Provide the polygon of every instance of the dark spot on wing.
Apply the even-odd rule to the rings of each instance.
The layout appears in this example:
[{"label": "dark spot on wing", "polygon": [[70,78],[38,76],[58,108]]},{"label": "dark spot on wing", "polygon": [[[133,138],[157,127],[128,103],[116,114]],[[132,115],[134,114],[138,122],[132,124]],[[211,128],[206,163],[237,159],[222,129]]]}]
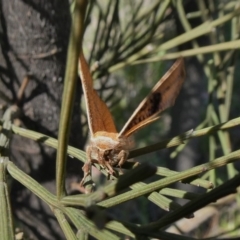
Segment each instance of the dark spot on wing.
[{"label": "dark spot on wing", "polygon": [[170,88],[170,85],[168,85],[165,90],[166,93]]},{"label": "dark spot on wing", "polygon": [[159,104],[161,101],[161,94],[160,92],[156,92],[152,94],[149,100],[150,100],[150,104],[151,103],[148,110],[149,113],[147,117],[149,117],[159,111],[160,104]]},{"label": "dark spot on wing", "polygon": [[145,104],[139,111],[139,112],[129,125],[127,129],[127,130],[132,128],[132,127],[145,120],[151,116],[156,113],[160,110],[161,106],[160,101],[161,103],[161,93],[159,92],[154,92],[156,93],[152,93],[148,100]]}]

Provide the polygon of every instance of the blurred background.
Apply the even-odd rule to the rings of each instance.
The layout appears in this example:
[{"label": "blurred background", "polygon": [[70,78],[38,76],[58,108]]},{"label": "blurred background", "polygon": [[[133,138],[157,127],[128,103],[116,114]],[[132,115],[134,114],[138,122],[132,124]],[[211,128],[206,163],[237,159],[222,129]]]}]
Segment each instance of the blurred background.
[{"label": "blurred background", "polygon": [[[220,1],[158,0],[151,1],[143,0],[133,0],[127,1],[119,0],[107,1],[90,0],[86,20],[86,27],[83,44],[85,55],[91,68],[95,88],[111,110],[118,130],[120,130],[142,100],[178,57],[184,56],[187,76],[174,107],[164,112],[159,120],[138,132],[134,138],[136,148],[143,147],[180,134],[192,129],[208,127],[238,117],[240,112],[239,97],[240,88],[239,75],[239,60],[238,49],[240,45],[239,34],[240,28],[239,13],[240,1]],[[71,19],[71,12],[74,7],[74,2],[65,1],[9,0],[0,2],[0,42],[1,46],[0,57],[0,93],[1,115],[11,104],[17,104],[21,111],[17,124],[23,127],[57,138],[67,49]],[[229,129],[222,137],[217,134],[193,139],[176,148],[166,149],[133,159],[142,162],[150,162],[179,172],[229,153],[239,147],[240,128]],[[31,239],[65,239],[48,206],[17,182],[13,182],[11,190],[13,209],[17,225],[26,231]],[[14,135],[11,145],[11,160],[50,191],[55,192],[55,150],[34,141]],[[136,223],[148,223],[161,217],[165,213],[141,197],[140,199],[126,203],[117,209],[112,209],[112,213],[122,219]],[[77,88],[69,144],[84,150],[88,137],[88,130],[84,98],[79,80]],[[200,237],[211,236],[213,229],[215,234],[228,227],[225,220],[221,226],[222,215],[230,210],[222,208],[222,213],[213,212],[214,222],[210,217],[202,230],[188,230],[190,235]],[[204,177],[217,185],[236,174],[238,166],[231,166],[208,174]],[[80,181],[82,174],[82,163],[75,159],[69,158],[67,188],[71,192],[71,183]],[[232,210],[228,220],[233,226],[235,221],[234,215],[240,211],[234,199],[227,201]],[[30,80],[22,98],[18,100],[18,90],[26,76]],[[186,189],[199,193],[204,189],[191,187]],[[95,179],[99,178],[99,173],[95,172]],[[185,188],[184,184],[175,186]]]}]

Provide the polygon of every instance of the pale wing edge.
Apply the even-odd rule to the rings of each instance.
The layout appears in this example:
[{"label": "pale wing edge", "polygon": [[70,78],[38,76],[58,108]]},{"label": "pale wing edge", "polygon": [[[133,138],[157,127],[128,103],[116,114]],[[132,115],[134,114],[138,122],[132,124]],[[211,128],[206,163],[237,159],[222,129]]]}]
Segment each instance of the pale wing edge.
[{"label": "pale wing edge", "polygon": [[130,129],[125,133],[124,134],[125,137],[129,137],[131,135],[135,132],[148,125],[152,123],[160,118],[160,116],[156,116],[160,113],[157,113],[155,114],[149,118],[148,118],[141,122],[137,124],[133,127]]}]

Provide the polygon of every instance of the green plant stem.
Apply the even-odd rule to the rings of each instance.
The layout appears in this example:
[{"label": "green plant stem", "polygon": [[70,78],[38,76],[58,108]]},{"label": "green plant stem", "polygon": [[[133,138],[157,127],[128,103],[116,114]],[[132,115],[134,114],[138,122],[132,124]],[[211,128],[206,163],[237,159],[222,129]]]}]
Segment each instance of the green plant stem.
[{"label": "green plant stem", "polygon": [[130,63],[130,65],[134,65],[153,62],[158,62],[162,60],[170,60],[175,59],[181,57],[190,57],[202,54],[208,54],[213,53],[217,51],[228,51],[238,49],[240,48],[240,40],[234,40],[227,42],[214,44],[209,46],[200,47],[200,46],[196,48],[182,51],[176,52],[166,53],[162,56],[150,57],[142,60],[138,60]]},{"label": "green plant stem", "polygon": [[240,117],[233,119],[225,123],[223,123],[213,126],[194,131],[195,130],[191,130],[183,134],[177,136],[170,139],[165,140],[158,143],[134,150],[130,152],[129,158],[135,158],[135,157],[150,153],[161,149],[168,148],[180,145],[180,144],[184,144],[185,140],[202,136],[215,133],[216,131],[221,130],[227,129],[238,125],[240,124]]},{"label": "green plant stem", "polygon": [[11,162],[8,162],[7,169],[11,176],[18,181],[46,203],[51,206],[58,207],[62,206],[61,205],[58,201],[55,195],[54,195],[47,190],[45,188],[32,178],[22,171],[15,165]]},{"label": "green plant stem", "polygon": [[62,211],[56,208],[52,208],[52,210],[57,219],[60,226],[63,231],[65,236],[67,240],[77,240],[77,238],[70,225],[68,222],[68,221],[64,215]]},{"label": "green plant stem", "polygon": [[[146,47],[144,47],[139,51],[135,53],[133,53],[127,58],[122,62],[116,64],[112,66],[108,69],[109,72],[113,72],[128,65],[132,62],[148,54],[154,50],[148,45],[148,47],[146,42],[145,44],[142,44]],[[161,8],[159,12],[160,12],[159,16],[159,20],[163,17],[166,10],[168,8],[171,1],[170,0],[166,0],[161,4]]]},{"label": "green plant stem", "polygon": [[56,162],[56,193],[58,199],[62,198],[65,194],[65,176],[66,166],[67,146],[70,128],[70,123],[72,112],[75,93],[76,85],[78,70],[78,61],[84,29],[84,21],[85,13],[87,5],[87,0],[76,0],[73,14],[72,19],[72,25],[71,29],[69,45],[67,59],[67,67],[65,72],[63,98],[61,112],[60,117],[58,141],[58,148]]},{"label": "green plant stem", "polygon": [[7,157],[0,157],[0,231],[1,239],[15,240],[14,239],[13,221],[12,218],[12,212],[10,200],[9,189],[6,176],[6,165],[7,165],[9,161]]},{"label": "green plant stem", "polygon": [[140,189],[131,190],[131,191],[121,194],[116,197],[111,198],[98,203],[99,206],[106,207],[110,207],[121,203],[138,197],[147,194],[149,194],[154,191],[159,190],[166,187],[171,184],[189,178],[198,174],[201,174],[212,169],[214,169],[225,165],[240,159],[240,150],[238,150],[231,153],[226,156],[223,156],[214,160],[214,161],[197,166],[190,169],[177,174],[174,176],[167,177],[163,179],[153,182],[144,186]]},{"label": "green plant stem", "polygon": [[[69,218],[78,230],[79,231],[87,232],[91,235],[97,239],[104,239],[119,240],[120,238],[115,235],[111,232],[107,230],[101,230],[97,229],[93,222],[88,219],[87,217],[80,213],[80,211],[74,208],[66,207],[64,210],[64,212]],[[104,219],[101,219],[102,222],[104,222]]]},{"label": "green plant stem", "polygon": [[[130,156],[127,158],[132,158],[166,148],[174,147],[185,143],[185,140],[202,136],[209,134],[212,134],[216,132],[221,130],[225,130],[240,125],[240,117],[228,121],[228,122],[223,123],[213,126],[194,131],[194,129],[169,139],[160,142],[143,148],[136,149],[131,151]],[[58,141],[57,140],[46,135],[12,125],[12,129],[13,133],[42,143],[48,146],[50,146],[56,149]],[[67,150],[69,155],[75,157],[83,162],[87,161],[86,160],[85,152],[70,146],[69,145]],[[4,124],[0,120],[0,125]]]},{"label": "green plant stem", "polygon": [[0,131],[0,233],[1,239],[6,239],[13,240],[14,238],[14,229],[12,211],[10,199],[9,188],[9,183],[7,175],[7,166],[9,162],[9,143],[12,136],[11,128],[12,124],[11,122],[13,115],[14,111],[14,107],[10,106],[5,112],[3,116],[3,120],[4,120],[2,129]]},{"label": "green plant stem", "polygon": [[220,186],[209,192],[200,196],[197,198],[189,202],[180,209],[179,209],[174,212],[170,213],[164,217],[157,221],[146,225],[145,226],[141,226],[141,230],[148,230],[148,231],[152,230],[159,229],[182,218],[185,214],[189,214],[203,207],[212,202],[216,201],[216,200],[233,193],[236,193],[237,189],[237,188],[240,184],[240,176],[239,174],[233,178]]}]

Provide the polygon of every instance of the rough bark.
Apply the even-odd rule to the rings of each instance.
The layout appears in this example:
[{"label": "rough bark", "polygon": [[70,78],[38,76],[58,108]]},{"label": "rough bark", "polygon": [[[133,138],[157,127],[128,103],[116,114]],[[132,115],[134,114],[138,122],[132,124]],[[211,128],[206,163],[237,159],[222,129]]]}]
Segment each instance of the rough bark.
[{"label": "rough bark", "polygon": [[[57,136],[65,67],[66,55],[71,20],[69,12],[69,1],[57,1],[21,0],[17,1],[11,0],[7,1],[1,1],[1,41],[0,64],[0,86],[1,92],[8,97],[10,101],[4,101],[1,96],[1,104],[8,106],[17,102],[17,92],[21,83],[26,75],[30,75],[30,81],[25,92],[24,97],[19,105],[22,111],[22,115],[20,116],[21,126],[33,130],[43,133],[56,138]],[[59,239],[63,238],[62,233],[50,209],[39,199],[19,184],[13,181],[12,192],[12,201],[16,223],[21,220],[20,228],[27,229],[30,236],[36,239]],[[17,164],[24,171],[46,187],[49,190],[54,193],[55,184],[54,180],[55,174],[55,150],[19,136],[14,136],[11,145],[11,160]],[[76,117],[74,117],[72,125],[75,133],[79,130],[79,134],[72,134],[71,139],[71,144],[79,147],[81,142],[81,138],[79,114],[79,102],[75,109]],[[70,161],[70,169],[80,172],[80,165],[78,161]]]}]

